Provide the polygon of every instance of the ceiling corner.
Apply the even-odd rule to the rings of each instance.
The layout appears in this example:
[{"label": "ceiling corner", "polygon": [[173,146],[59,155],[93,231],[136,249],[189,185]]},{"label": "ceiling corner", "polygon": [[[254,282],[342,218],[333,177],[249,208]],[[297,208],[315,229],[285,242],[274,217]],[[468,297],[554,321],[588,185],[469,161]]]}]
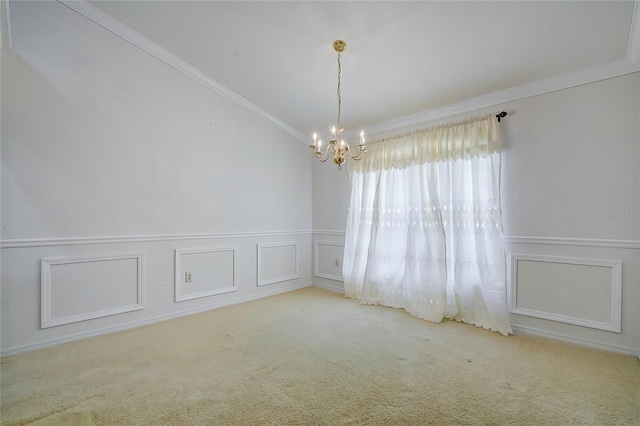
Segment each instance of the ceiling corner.
[{"label": "ceiling corner", "polygon": [[627,58],[634,66],[636,68],[640,70],[640,0],[635,0],[634,8],[631,25],[627,53]]},{"label": "ceiling corner", "polygon": [[231,89],[144,36],[115,18],[109,15],[85,0],[57,0],[62,4],[131,44],[181,73],[242,108],[300,142],[306,145],[308,137],[301,132],[263,109]]},{"label": "ceiling corner", "polygon": [[[0,15],[4,15],[3,19],[1,19],[0,32],[0,47],[4,47],[4,37],[6,33],[6,39],[9,50],[13,50],[12,35],[11,27],[10,0],[4,0],[3,3],[5,3],[5,13]],[[4,31],[6,27],[6,32]]]}]

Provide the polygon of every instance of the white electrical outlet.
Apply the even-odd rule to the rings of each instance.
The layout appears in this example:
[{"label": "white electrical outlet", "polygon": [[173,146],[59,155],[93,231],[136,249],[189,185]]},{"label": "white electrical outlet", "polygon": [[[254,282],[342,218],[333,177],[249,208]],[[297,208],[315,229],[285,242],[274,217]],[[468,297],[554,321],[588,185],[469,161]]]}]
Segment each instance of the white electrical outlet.
[{"label": "white electrical outlet", "polygon": [[186,272],[185,275],[185,282],[188,283],[192,282],[192,274],[190,272]]},{"label": "white electrical outlet", "polygon": [[339,259],[335,259],[334,263],[335,267],[340,267],[340,263]]}]

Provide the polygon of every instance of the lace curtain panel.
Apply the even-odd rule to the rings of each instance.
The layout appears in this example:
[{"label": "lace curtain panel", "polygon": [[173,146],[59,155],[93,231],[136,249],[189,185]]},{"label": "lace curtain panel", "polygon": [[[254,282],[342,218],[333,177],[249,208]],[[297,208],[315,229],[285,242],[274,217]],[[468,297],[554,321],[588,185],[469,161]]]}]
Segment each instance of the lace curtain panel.
[{"label": "lace curtain panel", "polygon": [[511,333],[506,302],[505,266],[500,197],[500,171],[501,149],[500,133],[497,118],[494,114],[420,131],[369,144],[369,151],[363,160],[351,164],[351,196],[348,214],[343,271],[346,298],[360,299],[362,303],[401,308],[420,318],[436,322],[446,318],[477,325],[507,335]]}]

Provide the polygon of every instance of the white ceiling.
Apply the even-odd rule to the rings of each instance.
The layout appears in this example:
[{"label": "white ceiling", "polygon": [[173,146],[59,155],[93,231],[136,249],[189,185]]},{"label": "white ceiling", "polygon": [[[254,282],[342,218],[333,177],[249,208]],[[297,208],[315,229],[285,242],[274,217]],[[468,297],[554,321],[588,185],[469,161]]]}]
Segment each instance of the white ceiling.
[{"label": "white ceiling", "polygon": [[[152,1],[92,1],[84,6],[85,10],[92,5],[129,27],[127,34],[138,33],[257,106],[271,116],[305,135],[328,129],[335,121],[336,109],[337,60],[331,44],[336,38],[345,40],[348,46],[342,57],[342,120],[345,128],[375,127],[379,123],[445,107],[465,100],[563,75],[605,68],[609,64],[631,64],[625,70],[638,71],[638,64],[628,58],[638,50],[638,22],[633,22],[635,2],[627,1],[489,1],[286,2]],[[606,73],[598,72],[596,78],[607,78]]]}]

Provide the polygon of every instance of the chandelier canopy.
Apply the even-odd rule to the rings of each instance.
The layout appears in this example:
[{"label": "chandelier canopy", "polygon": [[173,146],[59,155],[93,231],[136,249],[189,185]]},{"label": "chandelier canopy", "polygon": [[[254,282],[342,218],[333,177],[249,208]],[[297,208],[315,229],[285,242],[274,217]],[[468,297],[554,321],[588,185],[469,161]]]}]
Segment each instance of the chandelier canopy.
[{"label": "chandelier canopy", "polygon": [[341,68],[340,55],[346,48],[346,43],[340,39],[333,42],[333,47],[337,54],[338,69],[337,90],[337,96],[338,104],[336,125],[331,128],[331,139],[323,152],[322,149],[322,140],[318,138],[318,134],[314,131],[313,138],[313,144],[309,146],[311,147],[316,158],[323,162],[327,160],[329,155],[333,155],[333,160],[339,171],[346,160],[346,153],[354,160],[360,160],[367,151],[364,134],[364,130],[361,130],[359,137],[359,143],[354,154],[348,143],[342,139],[342,133],[344,129],[341,126]]}]

